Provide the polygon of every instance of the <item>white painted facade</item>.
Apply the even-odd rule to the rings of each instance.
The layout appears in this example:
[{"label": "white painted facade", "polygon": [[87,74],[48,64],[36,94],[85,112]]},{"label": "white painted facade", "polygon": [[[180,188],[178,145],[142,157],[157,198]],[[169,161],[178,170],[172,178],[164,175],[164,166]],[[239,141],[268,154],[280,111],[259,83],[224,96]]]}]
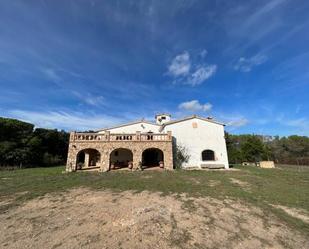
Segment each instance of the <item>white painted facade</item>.
[{"label": "white painted facade", "polygon": [[[151,123],[143,120],[136,122],[127,124],[120,126],[102,130],[98,132],[103,134],[106,130],[112,133],[135,133],[139,131],[143,133],[149,132],[158,133],[166,133],[171,130],[173,138],[177,145],[184,147],[189,157],[188,163],[183,164],[183,168],[200,168],[204,165],[222,165],[225,169],[229,168],[227,153],[224,130],[224,125],[213,120],[194,116],[174,121],[170,121],[170,114],[160,125]],[[212,150],[214,153],[214,160],[204,161],[202,159],[202,152],[205,150]]]},{"label": "white painted facade", "polygon": [[[168,123],[164,126],[163,131],[172,131],[172,136],[176,139],[176,144],[184,147],[190,157],[188,162],[182,166],[186,168],[189,167],[200,167],[204,164],[224,165],[225,168],[229,168],[227,153],[224,130],[224,125],[196,117],[193,117],[189,119],[185,119],[181,121],[172,123]],[[215,160],[207,161],[202,161],[202,150],[212,150],[215,155]]]}]

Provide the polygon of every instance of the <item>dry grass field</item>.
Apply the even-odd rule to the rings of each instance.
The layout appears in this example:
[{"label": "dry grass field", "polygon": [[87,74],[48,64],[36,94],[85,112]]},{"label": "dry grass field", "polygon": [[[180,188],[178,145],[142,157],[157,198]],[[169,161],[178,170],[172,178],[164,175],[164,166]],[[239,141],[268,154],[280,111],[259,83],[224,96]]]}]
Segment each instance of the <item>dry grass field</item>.
[{"label": "dry grass field", "polygon": [[288,167],[272,169],[263,169],[251,167],[239,167],[226,171],[185,171],[163,172],[152,171],[136,172],[111,172],[107,173],[87,172],[63,174],[63,166],[54,168],[42,168],[0,172],[0,217],[1,221],[0,232],[0,248],[7,248],[309,248],[309,170],[305,167]]}]

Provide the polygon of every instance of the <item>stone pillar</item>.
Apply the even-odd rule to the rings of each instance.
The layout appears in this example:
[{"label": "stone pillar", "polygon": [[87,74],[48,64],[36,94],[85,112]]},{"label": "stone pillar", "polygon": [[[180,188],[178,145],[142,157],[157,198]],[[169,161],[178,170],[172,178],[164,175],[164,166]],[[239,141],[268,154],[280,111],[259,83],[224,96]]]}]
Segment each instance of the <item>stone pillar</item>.
[{"label": "stone pillar", "polygon": [[165,150],[164,151],[164,168],[168,170],[173,170],[173,156],[172,145],[167,145]]},{"label": "stone pillar", "polygon": [[106,141],[110,141],[110,131],[105,131],[105,139]]},{"label": "stone pillar", "polygon": [[83,152],[85,153],[84,167],[87,168],[89,167],[89,161],[90,155],[88,151]]},{"label": "stone pillar", "polygon": [[69,141],[71,142],[75,141],[75,132],[70,132],[70,137]]},{"label": "stone pillar", "polygon": [[108,150],[104,150],[100,152],[101,154],[101,161],[100,170],[101,172],[105,172],[109,170],[109,164],[110,164],[109,160],[110,156],[109,157],[109,152]]},{"label": "stone pillar", "polygon": [[171,141],[172,139],[172,132],[171,131],[167,131],[168,136],[168,140]]},{"label": "stone pillar", "polygon": [[76,165],[77,155],[76,146],[71,144],[69,144],[68,155],[67,159],[66,170],[67,172],[76,171]]},{"label": "stone pillar", "polygon": [[136,149],[136,147],[133,151],[133,169],[138,169],[139,167],[139,165],[142,161],[142,151],[140,149]]}]

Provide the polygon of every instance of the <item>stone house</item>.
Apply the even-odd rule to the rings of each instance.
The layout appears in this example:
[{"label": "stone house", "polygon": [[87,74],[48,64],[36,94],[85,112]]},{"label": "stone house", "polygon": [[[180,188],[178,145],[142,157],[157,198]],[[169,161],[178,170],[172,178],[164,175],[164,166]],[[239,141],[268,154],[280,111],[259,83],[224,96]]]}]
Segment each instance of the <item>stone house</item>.
[{"label": "stone house", "polygon": [[129,123],[114,127],[99,130],[93,133],[71,132],[66,171],[87,170],[97,170],[104,171],[127,168],[131,169],[160,167],[169,170],[173,170],[173,157],[176,147],[181,147],[188,157],[188,161],[183,163],[182,168],[229,168],[224,132],[224,124],[216,121],[211,118],[205,118],[194,115],[186,118],[175,120],[171,120],[171,115],[167,114],[158,114],[155,118],[156,122],[154,123],[144,120]]}]

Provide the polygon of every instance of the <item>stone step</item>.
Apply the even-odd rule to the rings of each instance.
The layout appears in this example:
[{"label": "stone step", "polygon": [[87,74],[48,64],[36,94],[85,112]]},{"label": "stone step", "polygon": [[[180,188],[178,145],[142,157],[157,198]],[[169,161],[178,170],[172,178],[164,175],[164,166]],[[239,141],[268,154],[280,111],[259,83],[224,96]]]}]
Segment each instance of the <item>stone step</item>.
[{"label": "stone step", "polygon": [[226,167],[222,164],[201,164],[201,168],[215,169],[219,169],[224,168]]}]

